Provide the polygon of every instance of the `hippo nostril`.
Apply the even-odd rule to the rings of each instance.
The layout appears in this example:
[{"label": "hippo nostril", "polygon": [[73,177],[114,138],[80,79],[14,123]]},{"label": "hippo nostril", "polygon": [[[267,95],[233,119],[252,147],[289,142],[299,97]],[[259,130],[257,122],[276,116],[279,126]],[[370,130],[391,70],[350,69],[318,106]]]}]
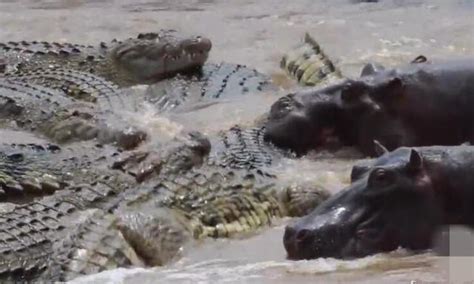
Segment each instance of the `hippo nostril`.
[{"label": "hippo nostril", "polygon": [[303,242],[307,240],[311,235],[311,231],[306,229],[302,229],[302,230],[298,232],[296,236],[296,240],[299,242]]}]

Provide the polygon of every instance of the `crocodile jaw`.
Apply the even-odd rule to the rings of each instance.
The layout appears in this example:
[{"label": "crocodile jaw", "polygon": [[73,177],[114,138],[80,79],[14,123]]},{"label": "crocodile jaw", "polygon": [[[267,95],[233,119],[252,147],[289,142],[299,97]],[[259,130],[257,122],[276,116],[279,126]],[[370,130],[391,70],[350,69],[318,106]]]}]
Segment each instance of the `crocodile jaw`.
[{"label": "crocodile jaw", "polygon": [[197,36],[182,39],[168,40],[162,40],[158,39],[150,40],[143,40],[131,39],[116,45],[110,52],[110,58],[115,65],[129,74],[138,82],[143,83],[152,83],[164,78],[202,66],[208,58],[212,45],[211,41],[207,38]]}]

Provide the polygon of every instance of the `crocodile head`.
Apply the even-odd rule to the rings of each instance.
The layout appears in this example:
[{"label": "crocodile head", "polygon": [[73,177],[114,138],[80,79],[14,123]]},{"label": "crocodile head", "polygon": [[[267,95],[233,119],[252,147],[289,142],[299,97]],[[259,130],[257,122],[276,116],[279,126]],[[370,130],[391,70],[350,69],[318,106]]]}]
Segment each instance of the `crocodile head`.
[{"label": "crocodile head", "polygon": [[168,34],[164,35],[155,33],[141,34],[136,38],[126,40],[118,43],[111,49],[110,56],[113,62],[132,76],[136,81],[145,83],[157,81],[164,78],[202,66],[206,61],[212,46],[210,39],[200,36],[192,36],[179,38],[173,35]]}]

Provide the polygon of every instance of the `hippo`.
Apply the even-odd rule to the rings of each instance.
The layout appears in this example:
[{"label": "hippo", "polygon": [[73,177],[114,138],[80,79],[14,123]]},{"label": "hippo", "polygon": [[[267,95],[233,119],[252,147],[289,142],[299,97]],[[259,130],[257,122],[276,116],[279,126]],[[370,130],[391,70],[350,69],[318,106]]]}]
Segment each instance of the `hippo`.
[{"label": "hippo", "polygon": [[317,207],[312,212],[286,227],[283,242],[289,259],[311,259],[321,257],[332,257],[345,259],[361,257],[381,252],[386,252],[401,248],[416,251],[432,248],[434,236],[445,226],[455,224],[474,228],[474,147],[465,145],[454,146],[402,147],[384,154],[359,170],[358,175],[348,187],[335,194]]},{"label": "hippo", "polygon": [[264,138],[279,147],[288,149],[302,155],[323,145],[329,133],[339,139],[343,145],[355,146],[363,153],[370,156],[376,156],[372,141],[377,140],[390,150],[405,146],[456,145],[474,140],[474,99],[474,58],[460,59],[436,63],[427,60],[426,56],[419,56],[407,65],[393,69],[386,69],[379,65],[369,64],[363,68],[360,79],[348,79],[323,89],[307,91],[300,94],[294,94],[291,99],[297,107],[289,108],[285,105],[277,102],[272,106],[271,113],[279,113],[278,117],[270,115]]},{"label": "hippo", "polygon": [[344,145],[354,145],[357,141],[357,128],[361,119],[378,108],[378,104],[367,96],[355,99],[353,104],[347,97],[343,102],[346,88],[352,87],[350,80],[343,81],[321,89],[313,89],[292,93],[277,100],[271,107],[265,127],[264,140],[271,143],[280,148],[289,150],[298,155],[305,155],[309,150],[327,146],[328,142],[336,140]]},{"label": "hippo", "polygon": [[[375,139],[379,141],[390,150],[403,146],[456,145],[474,140],[474,92],[474,59],[465,59],[463,60],[452,60],[441,63],[433,63],[421,60],[421,61],[401,68],[389,70],[380,70],[372,74],[363,77],[356,83],[357,87],[349,87],[357,96],[342,96],[343,101],[347,98],[349,103],[354,104],[353,100],[359,100],[360,96],[367,100],[372,100],[371,105],[377,105],[373,115],[378,124],[382,124],[381,128],[372,126],[370,117],[364,126],[365,132],[359,134],[359,146],[369,148],[371,143]],[[384,134],[380,133],[383,128]],[[384,127],[385,123],[389,124]]]}]

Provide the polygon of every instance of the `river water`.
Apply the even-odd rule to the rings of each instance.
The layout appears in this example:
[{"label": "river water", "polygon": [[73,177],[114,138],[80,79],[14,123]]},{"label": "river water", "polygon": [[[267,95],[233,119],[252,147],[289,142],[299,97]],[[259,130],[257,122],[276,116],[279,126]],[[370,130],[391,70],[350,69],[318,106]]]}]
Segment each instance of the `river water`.
[{"label": "river water", "polygon": [[[474,55],[474,0],[381,0],[377,3],[356,3],[351,0],[163,0],[0,0],[0,41],[29,40],[67,41],[81,43],[93,43],[132,36],[139,32],[154,31],[160,28],[168,28],[190,33],[200,33],[212,39],[213,49],[209,60],[246,64],[272,76],[284,89],[292,86],[279,69],[279,61],[282,55],[300,41],[305,31],[309,32],[346,76],[357,76],[363,64],[373,60],[389,66],[407,62],[421,54],[433,59]],[[282,241],[284,225],[290,220],[285,219],[251,237],[229,240],[209,240],[186,252],[182,259],[165,267],[152,268],[118,269],[77,279],[75,283],[318,283],[446,283],[460,277],[457,272],[467,267],[472,272],[474,265],[472,258],[439,257],[430,252],[414,255],[402,250],[349,261],[322,259],[307,261],[286,261]],[[251,123],[268,109],[277,94],[263,94],[258,96],[247,96],[235,101],[223,101],[218,104],[174,117],[159,117],[151,111],[145,111],[132,117],[159,135],[173,136],[186,128],[194,128],[210,134],[235,124]],[[318,156],[295,161],[285,161],[279,166],[282,178],[298,181],[317,178],[333,193],[348,183],[348,174],[354,159],[329,159]],[[1,135],[13,135],[3,131]]]}]

